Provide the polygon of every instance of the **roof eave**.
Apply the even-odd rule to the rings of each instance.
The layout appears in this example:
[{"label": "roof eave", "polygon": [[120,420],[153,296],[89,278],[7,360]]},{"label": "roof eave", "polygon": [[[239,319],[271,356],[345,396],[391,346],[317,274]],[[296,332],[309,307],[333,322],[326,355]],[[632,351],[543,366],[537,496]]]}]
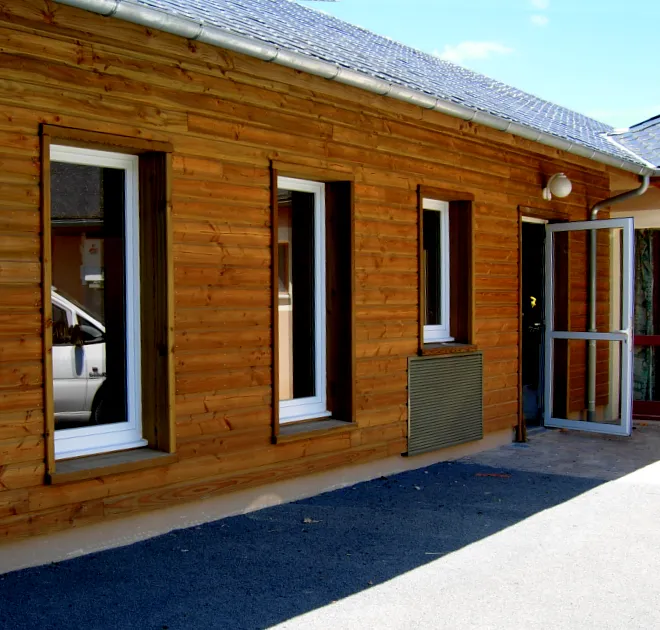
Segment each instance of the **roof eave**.
[{"label": "roof eave", "polygon": [[450,100],[439,98],[385,81],[351,69],[239,35],[217,27],[209,26],[191,19],[173,15],[142,5],[138,5],[126,0],[57,0],[57,2],[108,17],[112,17],[254,57],[378,94],[479,124],[601,163],[640,175],[660,176],[660,169],[649,167],[634,159],[628,160],[611,155],[484,111],[474,109]]}]

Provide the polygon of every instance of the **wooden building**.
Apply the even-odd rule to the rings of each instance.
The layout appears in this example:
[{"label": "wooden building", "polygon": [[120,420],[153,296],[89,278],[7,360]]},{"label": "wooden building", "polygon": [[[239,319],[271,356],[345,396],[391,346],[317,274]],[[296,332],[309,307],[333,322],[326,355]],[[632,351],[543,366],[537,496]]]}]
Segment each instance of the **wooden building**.
[{"label": "wooden building", "polygon": [[[600,137],[608,127],[547,103],[548,117],[521,121],[481,105],[432,97],[357,67],[324,77],[321,56],[280,45],[277,63],[267,61],[271,44],[254,34],[226,30],[226,47],[204,42],[223,25],[197,29],[181,14],[163,20],[143,3],[119,2],[115,16],[105,16],[113,3],[39,0],[7,0],[0,11],[0,540],[46,533],[309,474],[425,451],[498,433],[508,439],[524,437],[523,317],[528,317],[522,283],[524,225],[586,220],[591,207],[617,188],[635,189],[639,174],[658,175],[647,164]],[[586,237],[572,234],[556,241],[557,304],[568,331],[586,326]],[[578,420],[584,408],[585,343],[556,342],[554,405]],[[611,350],[598,347],[598,405],[612,399]],[[267,0],[273,11],[286,9],[302,34],[308,21],[332,19],[294,4]],[[602,330],[615,297],[610,276],[599,275],[599,324]],[[554,173],[565,173],[572,183],[571,195],[545,200],[541,192]],[[578,131],[572,140],[553,130],[551,121],[564,115]],[[400,46],[439,74],[457,69]],[[599,260],[616,249],[606,238],[599,242]],[[542,101],[529,96],[529,117]]]}]

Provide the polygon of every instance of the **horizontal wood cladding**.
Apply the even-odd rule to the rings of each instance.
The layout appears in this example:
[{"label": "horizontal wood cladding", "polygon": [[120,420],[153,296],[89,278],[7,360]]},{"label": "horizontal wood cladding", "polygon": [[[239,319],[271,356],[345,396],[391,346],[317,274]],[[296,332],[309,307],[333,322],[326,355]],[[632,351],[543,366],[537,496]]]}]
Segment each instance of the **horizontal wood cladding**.
[{"label": "horizontal wood cladding", "polygon": [[[417,353],[419,323],[417,189],[444,191],[447,198],[473,198],[473,341],[484,353],[484,426],[486,432],[514,427],[518,412],[518,206],[536,208],[572,219],[584,218],[590,205],[609,194],[609,173],[593,162],[480,126],[219,49],[41,0],[8,0],[0,17],[0,252],[0,539],[41,533],[314,472],[399,454],[406,450],[408,357]],[[38,130],[41,123],[171,144],[174,311],[174,419],[178,460],[159,467],[54,486],[44,486],[45,437],[41,320],[40,149]],[[283,175],[326,181],[352,181],[354,206],[355,430],[274,445],[270,443],[273,388],[270,164]],[[548,174],[563,170],[573,181],[573,193],[564,200],[543,201],[539,193]]]}]

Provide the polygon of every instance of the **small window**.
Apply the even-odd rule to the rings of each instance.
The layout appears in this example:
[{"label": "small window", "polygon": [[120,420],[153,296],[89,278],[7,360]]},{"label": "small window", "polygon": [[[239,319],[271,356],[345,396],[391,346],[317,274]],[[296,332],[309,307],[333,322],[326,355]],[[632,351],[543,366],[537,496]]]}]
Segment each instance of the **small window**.
[{"label": "small window", "polygon": [[423,235],[422,264],[425,281],[424,343],[437,343],[453,341],[450,324],[450,305],[451,293],[449,221],[449,202],[423,199]]},{"label": "small window", "polygon": [[81,331],[83,342],[87,344],[96,343],[105,343],[105,336],[99,324],[95,325],[80,315],[78,317],[78,324]]},{"label": "small window", "polygon": [[52,330],[53,344],[55,346],[61,346],[71,344],[71,322],[66,311],[62,308],[54,304],[52,308],[52,312],[53,326]]}]

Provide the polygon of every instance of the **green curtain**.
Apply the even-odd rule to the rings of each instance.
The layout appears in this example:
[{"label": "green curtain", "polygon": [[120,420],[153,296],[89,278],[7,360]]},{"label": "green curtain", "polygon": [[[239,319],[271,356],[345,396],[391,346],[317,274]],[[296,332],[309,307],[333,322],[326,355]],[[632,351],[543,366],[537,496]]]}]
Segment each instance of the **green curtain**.
[{"label": "green curtain", "polygon": [[[656,230],[644,229],[635,231],[635,293],[634,326],[635,335],[651,335],[654,331],[653,276],[653,235]],[[634,400],[653,400],[655,392],[653,392],[655,380],[653,372],[654,368],[654,349],[650,347],[634,347],[633,383]]]}]

